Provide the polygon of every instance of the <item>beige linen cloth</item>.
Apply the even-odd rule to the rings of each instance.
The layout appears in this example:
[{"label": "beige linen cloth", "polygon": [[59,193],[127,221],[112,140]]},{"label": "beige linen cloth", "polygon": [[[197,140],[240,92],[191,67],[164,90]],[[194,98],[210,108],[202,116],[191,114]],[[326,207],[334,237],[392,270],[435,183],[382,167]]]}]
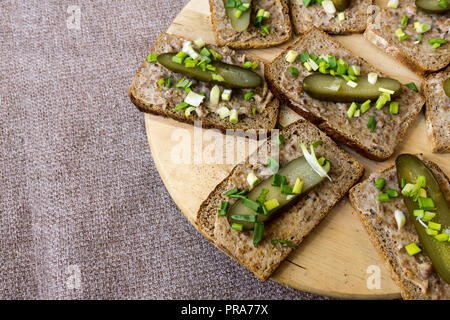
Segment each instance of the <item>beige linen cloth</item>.
[{"label": "beige linen cloth", "polygon": [[94,1],[26,0],[20,1],[0,0],[0,281],[0,299],[302,299],[321,298],[288,288],[271,281],[262,283],[248,271],[227,257],[206,240],[192,227],[173,202],[160,179],[147,144],[143,116],[129,101],[127,90],[139,65],[143,62],[159,33],[164,31],[187,1],[125,0]]}]

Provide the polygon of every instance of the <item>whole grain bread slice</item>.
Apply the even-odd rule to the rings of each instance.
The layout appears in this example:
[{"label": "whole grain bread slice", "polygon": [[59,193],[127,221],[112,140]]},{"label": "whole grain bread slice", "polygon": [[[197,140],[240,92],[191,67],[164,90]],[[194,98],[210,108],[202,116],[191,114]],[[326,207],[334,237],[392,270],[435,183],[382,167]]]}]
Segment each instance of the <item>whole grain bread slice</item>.
[{"label": "whole grain bread slice", "polygon": [[364,170],[363,166],[338,147],[330,138],[305,119],[301,119],[284,128],[281,133],[284,137],[284,142],[279,148],[279,162],[282,167],[290,161],[301,156],[300,142],[307,144],[320,140],[324,143],[315,148],[318,157],[323,156],[332,162],[330,174],[332,181],[326,180],[266,225],[264,232],[264,239],[254,248],[252,241],[252,232],[239,232],[231,229],[226,218],[218,216],[218,209],[223,201],[230,201],[231,206],[233,199],[226,197],[225,192],[235,188],[243,189],[248,187],[246,180],[247,175],[251,170],[262,180],[274,174],[267,166],[267,153],[277,150],[278,146],[274,140],[267,141],[252,155],[245,162],[234,167],[228,177],[221,182],[201,205],[197,215],[196,224],[201,233],[223,251],[255,274],[259,279],[266,280],[293,249],[288,246],[270,243],[272,239],[281,239],[290,241],[296,248],[302,241],[327,214],[333,207],[361,177]]},{"label": "whole grain bread slice", "polygon": [[[389,105],[382,110],[378,110],[373,107],[357,118],[348,119],[346,113],[351,103],[338,103],[322,101],[310,97],[303,91],[302,84],[303,80],[309,73],[298,58],[293,64],[288,63],[285,58],[287,51],[293,50],[299,53],[308,52],[317,56],[324,55],[331,55],[344,60],[350,65],[356,65],[360,67],[362,76],[374,71],[383,77],[382,73],[363,59],[355,55],[330,36],[315,27],[302,36],[276,58],[271,64],[267,65],[265,75],[272,92],[284,103],[298,113],[312,122],[336,140],[347,145],[368,158],[380,161],[385,160],[391,156],[424,104],[424,97],[408,88],[403,87],[399,96],[395,99],[400,105],[399,112],[396,116],[389,113]],[[371,132],[366,126],[371,116],[375,118],[376,124],[375,132]],[[299,70],[299,74],[296,78],[290,74],[290,67],[295,67]]]},{"label": "whole grain bread slice", "polygon": [[[382,50],[410,68],[415,72],[420,75],[440,70],[446,67],[450,62],[450,44],[449,42],[434,50],[428,40],[436,38],[449,40],[450,24],[450,13],[442,14],[429,14],[417,9],[413,0],[401,0],[397,9],[384,7],[381,11],[369,25],[364,33],[364,37]],[[419,34],[415,31],[414,22],[426,23],[431,26],[430,30],[422,34],[422,39],[420,43],[415,43],[418,39]],[[405,40],[401,40],[395,35],[395,31],[400,28],[403,30],[408,38]],[[405,26],[399,25],[404,15],[408,16],[408,24]]]},{"label": "whole grain bread slice", "polygon": [[428,135],[430,142],[431,140],[432,151],[441,153],[450,152],[450,98],[444,93],[443,86],[444,81],[450,77],[450,67],[447,67],[444,71],[432,74],[425,78],[422,84],[422,89],[426,98],[425,109],[425,114],[427,123]]},{"label": "whole grain bread slice", "polygon": [[[194,91],[206,93],[206,100],[187,117],[183,109],[174,113],[174,108],[183,101],[187,94],[184,89],[175,87],[177,83],[183,76],[170,71],[157,63],[145,61],[143,65],[139,68],[129,88],[129,95],[131,100],[141,111],[171,118],[182,122],[191,123],[201,121],[203,127],[213,127],[221,130],[232,129],[254,129],[258,131],[273,130],[278,120],[280,106],[278,100],[274,98],[264,80],[262,86],[254,89],[255,97],[246,102],[243,95],[251,89],[233,89],[231,102],[221,101],[219,105],[212,107],[209,101],[209,93],[213,85],[190,79],[193,83],[191,87]],[[258,67],[254,70],[264,79],[264,62],[247,56],[241,52],[236,52],[225,47],[222,48],[208,44],[208,48],[212,49],[223,56],[223,62],[241,65],[246,61],[258,61]],[[162,33],[151,50],[151,54],[159,54],[167,52],[180,52],[183,41],[188,39],[173,35]],[[228,118],[221,119],[215,109],[225,106],[239,111],[239,122],[235,124],[231,123]],[[158,79],[167,80],[170,76],[172,84],[170,88],[158,85]],[[254,114],[250,110],[255,107],[259,110]],[[221,92],[225,89],[221,86]]]},{"label": "whole grain bread slice", "polygon": [[[247,30],[240,32],[233,29],[227,16],[223,0],[209,0],[212,24],[216,41],[219,46],[226,46],[237,49],[266,48],[276,46],[290,40],[292,33],[292,28],[289,15],[288,0],[265,0],[253,1],[251,9],[252,11],[250,24]],[[264,21],[264,25],[270,25],[270,34],[268,35],[261,32],[258,28],[254,26],[254,20],[258,9],[263,9],[270,12],[270,19]]]},{"label": "whole grain bread slice", "polygon": [[[370,174],[369,178],[353,187],[349,194],[350,200],[357,212],[371,240],[386,264],[391,276],[400,288],[403,299],[423,300],[428,299],[450,299],[450,285],[443,280],[433,269],[429,257],[423,252],[413,256],[407,254],[404,246],[413,242],[420,245],[419,239],[413,223],[409,217],[407,208],[403,201],[402,197],[392,198],[390,202],[378,202],[378,196],[381,192],[373,184],[380,178],[386,179],[385,189],[391,189],[398,190],[397,176],[395,166],[394,166],[377,173]],[[443,171],[434,163],[430,161],[424,161],[433,173],[445,194],[447,201],[450,201],[450,181]],[[403,212],[408,219],[405,225],[399,232],[394,216],[395,209]]]},{"label": "whole grain bread slice", "polygon": [[349,7],[343,11],[346,20],[339,21],[337,14],[333,15],[328,15],[323,8],[322,5],[317,4],[313,4],[306,7],[301,0],[290,0],[290,11],[292,23],[297,34],[302,34],[308,31],[312,25],[331,34],[338,34],[361,33],[366,29],[368,20],[371,13],[371,7],[375,1],[372,0],[363,0],[351,1]]}]

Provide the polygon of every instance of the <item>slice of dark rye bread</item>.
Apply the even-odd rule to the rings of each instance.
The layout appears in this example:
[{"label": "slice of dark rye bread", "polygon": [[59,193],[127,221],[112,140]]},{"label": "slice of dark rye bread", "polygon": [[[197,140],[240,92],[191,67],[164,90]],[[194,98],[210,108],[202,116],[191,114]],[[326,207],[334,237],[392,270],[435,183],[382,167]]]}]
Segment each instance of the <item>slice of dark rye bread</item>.
[{"label": "slice of dark rye bread", "polygon": [[[413,256],[408,255],[404,247],[413,242],[420,245],[419,239],[413,223],[409,217],[408,210],[401,196],[393,199],[389,202],[378,202],[378,196],[381,192],[374,186],[374,182],[379,178],[387,179],[384,189],[392,189],[399,190],[395,165],[378,173],[371,174],[369,178],[353,187],[349,194],[350,201],[356,210],[371,240],[386,264],[391,276],[400,288],[403,299],[450,299],[450,285],[443,280],[432,268],[431,261],[423,252]],[[424,160],[426,164],[436,178],[448,201],[450,201],[450,180],[440,168],[434,162]],[[398,231],[394,216],[395,209],[402,211],[407,219],[404,227]]]},{"label": "slice of dark rye bread", "polygon": [[444,71],[430,75],[422,82],[422,89],[426,98],[425,109],[425,114],[427,122],[428,136],[431,143],[433,153],[434,152],[450,152],[450,97],[446,96],[443,87],[444,81],[450,77],[450,65]]},{"label": "slice of dark rye bread", "polygon": [[[445,68],[450,62],[450,43],[443,44],[439,49],[433,49],[428,40],[434,38],[445,38],[449,41],[450,23],[450,12],[443,14],[428,14],[417,9],[413,0],[401,0],[397,9],[391,8],[383,8],[381,11],[368,26],[363,36],[382,50],[410,68],[418,74],[422,75],[426,73],[433,72]],[[413,42],[417,40],[418,35],[415,31],[413,23],[417,21],[431,25],[431,30],[424,33],[421,43],[417,44]],[[405,40],[400,40],[394,33],[400,27],[409,37]],[[407,26],[401,26],[400,22],[405,14],[409,19]]]},{"label": "slice of dark rye bread", "polygon": [[[261,87],[252,89],[256,93],[253,100],[245,101],[244,96],[250,89],[233,89],[232,98],[230,102],[221,101],[219,106],[233,107],[237,109],[244,108],[249,111],[254,107],[258,107],[258,112],[254,115],[249,112],[244,116],[240,114],[238,123],[232,125],[228,118],[221,119],[217,113],[209,110],[209,92],[213,85],[193,80],[192,89],[197,92],[202,91],[207,93],[205,100],[197,109],[202,112],[198,116],[195,111],[187,118],[184,111],[173,112],[174,107],[182,102],[187,93],[181,88],[174,87],[183,75],[172,72],[155,62],[151,63],[145,61],[143,65],[139,68],[129,89],[129,95],[131,100],[141,111],[171,118],[182,122],[191,123],[201,121],[203,127],[213,127],[221,130],[232,129],[254,129],[258,131],[274,129],[278,120],[280,106],[278,100],[274,98],[265,81]],[[206,46],[223,55],[224,62],[241,65],[247,60],[256,61],[260,64],[255,71],[264,79],[264,62],[248,57],[243,52],[236,52],[225,47],[219,47],[211,45]],[[185,38],[169,34],[162,33],[151,50],[151,54],[160,54],[166,52],[179,52]],[[157,85],[157,81],[162,78],[167,79],[172,78],[172,88]]]},{"label": "slice of dark rye bread", "polygon": [[323,8],[322,5],[314,4],[305,7],[302,0],[290,0],[290,11],[292,24],[294,25],[294,29],[297,34],[302,34],[308,31],[312,25],[331,34],[338,34],[361,33],[366,29],[368,20],[371,13],[370,9],[374,2],[373,0],[355,0],[351,1],[349,7],[343,11],[345,15],[345,20],[341,21],[338,20],[337,13],[334,15],[328,15]]},{"label": "slice of dark rye bread", "polygon": [[282,239],[291,241],[296,247],[329,212],[333,207],[362,176],[364,169],[362,165],[342,150],[326,135],[305,119],[301,119],[284,128],[281,132],[285,139],[279,150],[281,167],[286,165],[289,161],[302,156],[300,141],[308,145],[320,139],[323,143],[315,149],[318,157],[323,156],[332,162],[330,174],[332,181],[327,179],[292,206],[278,216],[265,226],[264,239],[254,248],[252,241],[252,232],[239,232],[231,229],[226,218],[218,216],[218,208],[222,201],[234,201],[225,196],[226,192],[236,187],[240,189],[249,188],[246,179],[247,175],[251,170],[262,180],[271,176],[273,172],[267,167],[267,153],[261,152],[266,146],[269,151],[277,147],[276,142],[272,140],[263,144],[255,153],[255,161],[247,161],[234,167],[228,177],[223,180],[210,194],[200,207],[196,219],[197,226],[201,233],[223,251],[255,274],[259,279],[266,280],[293,249],[287,246],[271,243],[271,239]]},{"label": "slice of dark rye bread", "polygon": [[[308,52],[317,56],[328,54],[344,60],[350,65],[354,64],[360,66],[362,76],[374,71],[383,77],[383,74],[363,59],[358,57],[331,37],[317,28],[314,28],[297,40],[270,64],[266,66],[265,75],[270,88],[278,99],[315,124],[333,138],[338,141],[347,145],[368,158],[379,161],[383,161],[390,157],[421,109],[424,103],[424,98],[419,94],[406,87],[402,87],[402,91],[395,101],[399,102],[399,115],[393,115],[389,113],[389,105],[385,106],[383,110],[378,110],[373,106],[376,101],[372,101],[372,108],[357,118],[348,119],[346,113],[351,103],[338,103],[322,101],[310,97],[302,90],[302,82],[305,77],[310,74],[298,59],[292,64],[288,63],[285,58],[287,51],[293,50],[299,53]],[[377,122],[375,132],[371,132],[367,127],[368,120],[372,115]],[[290,74],[290,67],[296,67],[299,71],[299,76],[295,77]]]},{"label": "slice of dark rye bread", "polygon": [[[237,49],[266,48],[276,46],[290,40],[292,33],[292,28],[289,15],[288,0],[261,0],[252,2],[252,11],[250,24],[247,30],[240,32],[234,30],[231,25],[227,16],[223,0],[209,0],[213,30],[217,44],[220,46],[226,46]],[[264,20],[263,25],[271,25],[270,35],[263,34],[258,28],[254,26],[254,20],[258,9],[263,9],[270,12],[270,19]]]}]

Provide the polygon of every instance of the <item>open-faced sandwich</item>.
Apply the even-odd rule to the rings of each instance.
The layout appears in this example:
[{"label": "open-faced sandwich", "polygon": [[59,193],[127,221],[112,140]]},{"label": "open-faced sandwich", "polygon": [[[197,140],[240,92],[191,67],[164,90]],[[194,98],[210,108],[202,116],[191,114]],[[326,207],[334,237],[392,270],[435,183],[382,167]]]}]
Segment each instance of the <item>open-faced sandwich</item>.
[{"label": "open-faced sandwich", "polygon": [[288,0],[209,0],[213,29],[217,44],[221,46],[227,46],[233,48],[264,48],[276,46],[289,40],[291,36],[292,32],[291,22],[289,17]]},{"label": "open-faced sandwich", "polygon": [[297,34],[302,34],[306,32],[313,26],[332,34],[337,34],[360,33],[366,29],[369,18],[372,12],[370,6],[373,5],[373,0],[290,0],[290,8],[292,23]]},{"label": "open-faced sandwich", "polygon": [[302,119],[284,128],[277,137],[265,142],[245,163],[235,166],[229,176],[223,180],[200,206],[196,222],[200,231],[220,249],[246,267],[262,280],[267,279],[294,248],[298,246],[302,241],[327,214],[331,209],[361,177],[364,169],[359,163],[342,150],[327,136],[306,120]]},{"label": "open-faced sandwich", "polygon": [[401,85],[397,80],[386,77],[374,67],[345,48],[321,30],[314,28],[296,41],[270,64],[266,66],[266,75],[269,85],[276,96],[294,110],[314,123],[336,140],[346,144],[368,158],[380,161],[390,157],[424,104],[424,97],[407,87]]},{"label": "open-faced sandwich", "polygon": [[383,258],[393,278],[400,287],[403,298],[408,299],[450,299],[450,212],[448,203],[450,199],[450,181],[437,165],[429,161],[423,161],[418,157],[407,154],[401,154],[396,160],[396,165],[381,172],[373,174],[365,181],[357,185],[350,190],[350,201],[357,211],[371,239]]},{"label": "open-faced sandwich", "polygon": [[450,152],[450,67],[447,67],[447,69],[441,72],[429,75],[422,84],[423,91],[426,99],[425,112],[428,129],[428,136],[431,142],[433,152]]},{"label": "open-faced sandwich", "polygon": [[415,73],[422,74],[439,70],[446,67],[450,62],[450,44],[448,44],[450,27],[450,2],[446,0],[389,0],[388,4],[366,29],[364,36],[375,45],[411,68]]},{"label": "open-faced sandwich", "polygon": [[192,41],[177,36],[164,33],[158,39],[143,65],[139,69],[129,89],[129,94],[132,101],[141,111],[161,115],[189,123],[201,120],[204,127],[214,127],[220,129],[244,129],[268,130],[276,127],[279,111],[279,104],[270,91],[264,77],[264,62],[247,57],[244,53],[233,52],[230,48],[207,45],[200,39]]}]

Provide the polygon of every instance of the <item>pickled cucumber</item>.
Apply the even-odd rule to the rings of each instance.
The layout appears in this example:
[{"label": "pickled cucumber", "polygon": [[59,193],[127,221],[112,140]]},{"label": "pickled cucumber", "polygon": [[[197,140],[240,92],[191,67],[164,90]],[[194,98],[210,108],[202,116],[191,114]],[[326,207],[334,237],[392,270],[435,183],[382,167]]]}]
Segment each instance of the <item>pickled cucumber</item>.
[{"label": "pickled cucumber", "polygon": [[444,91],[447,96],[450,97],[450,78],[448,78],[444,81],[443,85]]},{"label": "pickled cucumber", "polygon": [[[227,15],[234,30],[240,32],[247,30],[248,27],[250,23],[251,13],[251,7],[246,11],[242,12],[241,16],[238,19],[235,15],[236,11],[238,11],[238,8],[227,8],[226,5],[228,1],[227,0],[223,0]],[[251,0],[241,0],[242,3],[250,3],[251,5]]]},{"label": "pickled cucumber", "polygon": [[344,11],[345,9],[349,7],[350,3],[350,0],[332,0],[333,3],[336,9],[336,10],[340,11]]},{"label": "pickled cucumber", "polygon": [[418,9],[428,13],[444,13],[450,10],[450,3],[449,5],[447,0],[447,6],[441,6],[440,4],[440,0],[416,0],[415,3]]},{"label": "pickled cucumber", "polygon": [[[234,65],[227,64],[219,61],[212,61],[211,65],[216,68],[214,72],[207,70],[203,71],[199,66],[191,67],[187,67],[183,64],[180,64],[172,61],[173,56],[175,56],[175,53],[165,53],[158,56],[157,61],[162,65],[173,72],[180,73],[188,77],[201,81],[210,82],[232,88],[252,88],[260,86],[262,83],[262,78],[256,73],[250,70]],[[223,81],[214,80],[213,77],[214,74],[221,76]]]},{"label": "pickled cucumber", "polygon": [[[426,180],[426,186],[427,196],[433,200],[435,206],[433,222],[439,223],[443,226],[450,227],[450,212],[448,204],[444,195],[436,179],[433,174],[420,159],[415,156],[408,154],[403,154],[397,157],[396,162],[398,181],[402,181],[403,178],[408,183],[415,183],[419,176],[425,176]],[[424,226],[414,216],[413,211],[419,209],[418,203],[414,201],[412,197],[404,197],[404,201],[409,211],[410,219],[413,222],[420,239],[420,243],[424,250],[431,259],[433,267],[443,280],[450,284],[450,242],[440,242],[433,237],[427,234]]]},{"label": "pickled cucumber", "polygon": [[[290,162],[279,170],[278,173],[281,176],[286,176],[287,183],[292,186],[298,178],[302,179],[304,183],[301,194],[294,194],[291,198],[287,199],[287,195],[281,193],[280,187],[276,186],[272,186],[272,177],[265,180],[260,183],[247,195],[247,199],[255,203],[262,190],[265,189],[269,191],[266,196],[266,200],[277,199],[279,206],[271,211],[266,215],[261,213],[257,215],[255,221],[245,221],[232,219],[232,216],[237,215],[245,215],[254,216],[258,213],[245,205],[245,199],[240,199],[227,211],[227,218],[230,224],[235,223],[242,224],[245,230],[254,230],[254,222],[265,222],[270,220],[286,207],[293,203],[300,196],[306,193],[321,183],[324,178],[323,178],[313,170],[304,157],[300,157]],[[328,161],[326,167],[324,167],[325,171],[329,170],[329,163]]]},{"label": "pickled cucumber", "polygon": [[394,98],[400,94],[401,88],[401,84],[396,80],[388,78],[379,78],[375,84],[372,84],[368,82],[367,76],[358,76],[356,80],[357,86],[354,88],[348,85],[346,80],[341,77],[318,73],[307,76],[303,81],[303,89],[307,94],[313,98],[320,100],[338,102],[363,102],[369,99],[376,100],[381,94],[378,88],[382,88],[394,91],[391,97]]}]

